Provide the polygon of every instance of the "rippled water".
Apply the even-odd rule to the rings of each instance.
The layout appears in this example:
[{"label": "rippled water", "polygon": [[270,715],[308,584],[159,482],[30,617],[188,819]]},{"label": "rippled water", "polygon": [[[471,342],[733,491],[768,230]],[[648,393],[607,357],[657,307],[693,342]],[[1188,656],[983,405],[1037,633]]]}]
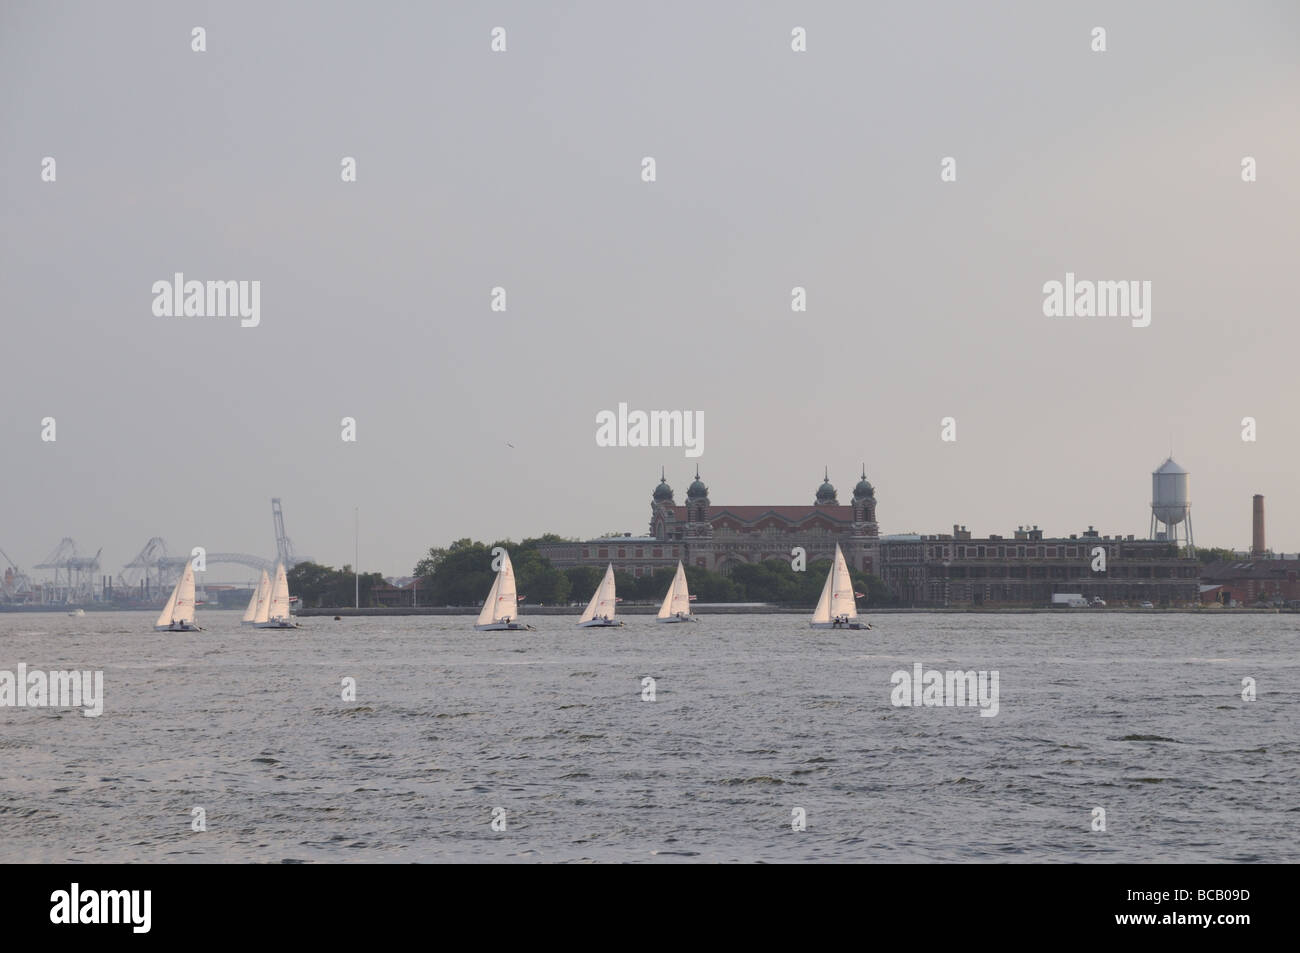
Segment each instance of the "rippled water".
[{"label": "rippled water", "polygon": [[[1295,615],[881,615],[873,632],[813,632],[799,616],[712,616],[695,626],[661,626],[634,616],[622,630],[576,630],[572,618],[533,618],[533,633],[473,633],[472,618],[305,619],[306,629],[286,633],[243,630],[235,612],[206,612],[201,633],[153,633],[151,613],[0,615],[0,669],[103,669],[106,710],[98,719],[67,709],[0,708],[0,860],[7,861],[657,861],[1299,861],[1300,853],[1298,630]],[[1001,707],[996,717],[980,717],[976,708],[892,708],[890,674],[918,662],[941,669],[998,670]],[[1241,700],[1242,678],[1257,679],[1258,701]],[[207,832],[191,832],[192,807],[205,809]],[[357,701],[340,700],[343,677],[356,678]],[[1106,809],[1106,832],[1091,831],[1094,807]],[[644,676],[655,678],[656,701],[641,700]],[[505,808],[506,831],[492,830],[493,808]],[[792,831],[793,809],[806,811],[807,830]]]}]

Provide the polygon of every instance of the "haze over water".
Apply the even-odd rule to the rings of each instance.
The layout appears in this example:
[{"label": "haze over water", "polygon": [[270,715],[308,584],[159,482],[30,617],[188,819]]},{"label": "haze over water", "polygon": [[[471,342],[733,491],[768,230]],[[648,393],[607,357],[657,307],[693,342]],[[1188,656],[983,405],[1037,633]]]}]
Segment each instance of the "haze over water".
[{"label": "haze over water", "polygon": [[[810,631],[799,616],[706,616],[698,626],[659,626],[637,617],[618,630],[575,630],[572,617],[532,617],[538,632],[475,634],[471,618],[308,618],[305,629],[280,634],[242,630],[237,612],[207,611],[200,634],[153,633],[151,613],[0,615],[0,669],[103,668],[106,705],[99,719],[71,710],[0,708],[5,783],[0,793],[2,861],[659,861],[1183,861],[1300,861],[1300,801],[1297,797],[1297,619],[1291,615],[882,615],[873,632]],[[982,718],[974,708],[894,708],[889,675],[918,661],[935,668],[1000,671],[1000,713]],[[205,808],[207,832],[190,832],[192,807]],[[356,678],[357,701],[340,700],[340,679]],[[1241,700],[1241,679],[1257,679],[1258,701]],[[641,701],[641,678],[656,678],[656,701]],[[1106,808],[1107,831],[1091,832],[1092,809]],[[507,831],[491,830],[492,808],[506,808]],[[790,830],[795,807],[807,810],[807,831]]]}]

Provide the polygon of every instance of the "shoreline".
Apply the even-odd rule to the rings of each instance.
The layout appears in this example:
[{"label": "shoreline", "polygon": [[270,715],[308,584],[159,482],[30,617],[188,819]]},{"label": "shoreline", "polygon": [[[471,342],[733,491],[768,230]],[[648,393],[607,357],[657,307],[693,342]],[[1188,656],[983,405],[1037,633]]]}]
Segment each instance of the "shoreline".
[{"label": "shoreline", "polygon": [[[890,607],[859,612],[859,618],[895,614],[1049,614],[1067,615],[1116,613],[1123,614],[1269,614],[1293,613],[1298,611],[1272,608],[1247,608],[1225,609],[1187,608],[1148,609],[1121,607],[1076,608],[1072,609],[1040,607],[969,608],[902,608]],[[344,617],[419,615],[440,616],[478,616],[479,607],[373,607],[357,609],[350,608],[304,608],[295,614],[301,617],[339,616]],[[770,606],[710,606],[706,604],[694,607],[693,615],[811,615],[811,609]],[[546,606],[520,610],[518,618],[522,622],[531,616],[580,616],[584,607]],[[654,616],[659,609],[654,606],[619,606],[618,616]]]},{"label": "shoreline", "polygon": [[[1263,614],[1296,614],[1300,609],[1252,607],[1220,608],[1196,607],[1143,608],[1129,607],[1008,607],[883,607],[859,612],[860,617],[896,614],[971,614],[994,615],[1052,614],[1067,615],[1092,614],[1204,614],[1227,615]],[[481,607],[431,607],[371,607],[303,608],[292,613],[297,617],[434,616],[477,616]],[[696,604],[694,615],[811,615],[811,609],[776,606],[722,605]],[[523,620],[530,616],[580,616],[583,606],[542,606],[522,609],[518,619]],[[38,613],[68,615],[69,609],[61,606],[0,606],[0,615]],[[83,606],[85,614],[125,612],[154,612],[157,607]],[[657,615],[658,607],[651,605],[619,606],[618,614],[622,616]],[[201,611],[241,613],[241,608],[200,607]]]}]

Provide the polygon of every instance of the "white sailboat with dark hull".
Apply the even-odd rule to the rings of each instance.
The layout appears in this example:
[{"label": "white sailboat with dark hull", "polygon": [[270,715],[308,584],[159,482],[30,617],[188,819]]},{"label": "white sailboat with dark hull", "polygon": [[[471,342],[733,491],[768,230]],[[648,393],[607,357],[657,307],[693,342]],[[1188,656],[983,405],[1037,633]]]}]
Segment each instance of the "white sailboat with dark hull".
[{"label": "white sailboat with dark hull", "polygon": [[657,621],[661,623],[672,623],[699,622],[690,613],[690,596],[683,565],[679,559],[675,576],[657,615]]},{"label": "white sailboat with dark hull", "polygon": [[156,631],[168,631],[175,632],[202,631],[196,622],[195,601],[195,578],[192,562],[187,561],[183,572],[154,626]]},{"label": "white sailboat with dark hull", "polygon": [[271,584],[268,574],[264,568],[259,583],[252,594],[250,601],[241,620],[241,625],[254,625],[269,620],[269,604]]},{"label": "white sailboat with dark hull", "polygon": [[616,596],[614,572],[610,563],[602,580],[577,625],[581,627],[615,627],[625,625],[622,621],[616,619]]},{"label": "white sailboat with dark hull", "polygon": [[258,628],[280,629],[297,628],[302,627],[291,618],[290,605],[291,598],[284,564],[280,562],[277,566],[275,579],[271,586],[269,599],[265,609],[266,617],[257,619],[254,623]]},{"label": "white sailboat with dark hull", "polygon": [[508,552],[504,552],[500,569],[495,578],[490,592],[476,621],[475,629],[481,631],[510,631],[533,630],[533,626],[517,622],[518,606],[516,584],[512,565]]},{"label": "white sailboat with dark hull", "polygon": [[873,627],[868,623],[857,621],[856,597],[846,561],[837,542],[834,560],[811,621],[811,628],[853,629],[869,630]]}]

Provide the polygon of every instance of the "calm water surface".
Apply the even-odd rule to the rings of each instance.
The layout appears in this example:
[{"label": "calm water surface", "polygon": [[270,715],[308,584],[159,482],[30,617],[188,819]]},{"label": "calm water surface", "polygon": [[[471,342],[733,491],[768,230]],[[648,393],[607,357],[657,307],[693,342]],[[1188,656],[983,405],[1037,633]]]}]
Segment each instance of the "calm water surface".
[{"label": "calm water surface", "polygon": [[[576,630],[572,618],[533,618],[533,633],[474,633],[471,618],[305,619],[306,629],[284,633],[241,629],[237,612],[209,611],[201,633],[153,633],[153,613],[0,614],[0,669],[103,669],[106,699],[99,719],[68,709],[0,708],[0,861],[813,861],[1300,861],[1300,660],[1300,617],[1292,615],[882,615],[871,632],[812,632],[800,616],[711,616],[694,626],[662,626],[635,616],[620,630]],[[890,674],[920,661],[928,667],[999,671],[1000,712],[981,718],[975,708],[892,708]],[[1258,701],[1241,700],[1242,678],[1257,679]],[[207,831],[191,832],[193,807],[205,809]],[[1106,809],[1106,832],[1090,830],[1094,807]],[[356,679],[357,700],[341,700],[342,678]],[[641,700],[644,676],[656,679],[656,701]],[[794,808],[806,811],[807,830],[790,829]],[[492,830],[493,808],[505,808],[506,831]]]}]

